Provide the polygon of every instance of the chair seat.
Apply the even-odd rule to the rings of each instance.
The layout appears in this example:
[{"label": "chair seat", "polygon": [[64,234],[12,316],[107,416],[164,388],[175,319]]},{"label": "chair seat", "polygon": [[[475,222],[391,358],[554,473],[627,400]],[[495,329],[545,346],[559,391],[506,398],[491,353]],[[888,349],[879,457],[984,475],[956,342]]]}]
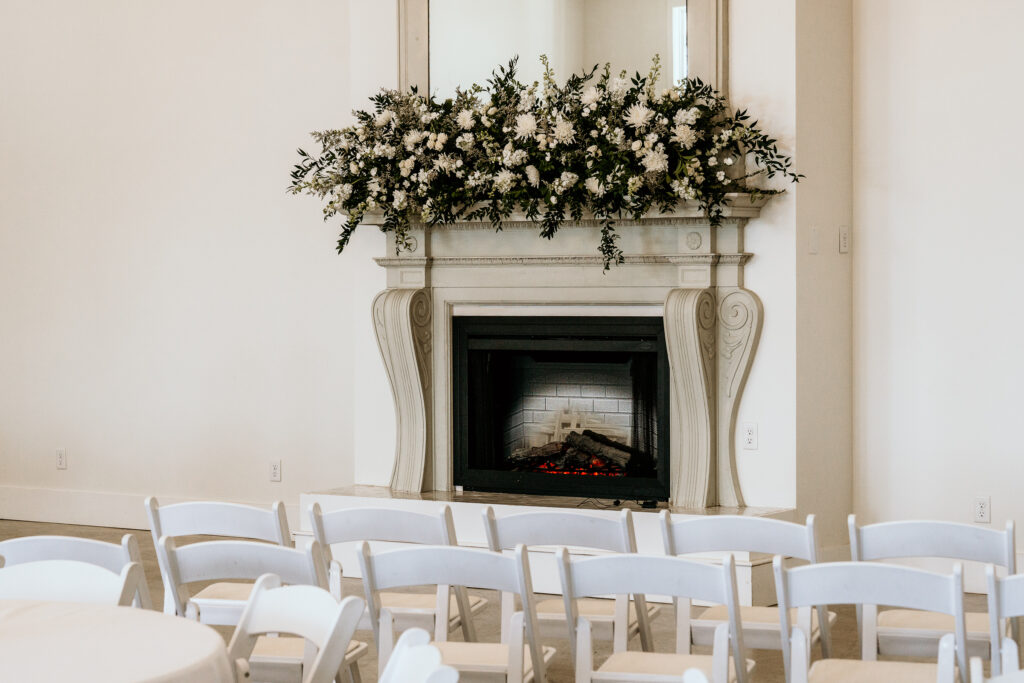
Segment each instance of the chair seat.
[{"label": "chair seat", "polygon": [[[277,637],[259,636],[252,652],[251,661],[257,660],[265,662],[290,662],[296,660],[302,660],[305,654],[306,643],[305,638],[284,636]],[[357,653],[362,654],[368,649],[368,645],[364,642],[352,640],[349,644],[346,653],[346,660],[354,657]]]},{"label": "chair seat", "polygon": [[892,681],[902,683],[935,683],[938,675],[938,665],[929,663],[889,662],[840,659],[824,659],[816,662],[810,668],[808,677],[809,683],[876,683]]},{"label": "chair seat", "polygon": [[[712,673],[713,659],[711,655],[678,654],[670,653],[654,653],[635,651],[626,651],[613,654],[597,669],[597,673],[618,674],[628,673],[649,676],[674,676],[679,677],[688,669],[695,668],[705,673],[710,680]],[[729,681],[735,680],[735,669],[733,660],[730,656],[729,665]],[[755,666],[753,660],[746,660],[747,673],[751,672]]]},{"label": "chair seat", "polygon": [[[435,610],[437,603],[437,597],[435,593],[406,593],[380,592],[381,606],[395,611],[402,610]],[[474,614],[486,604],[486,599],[469,594],[470,609]],[[449,614],[456,619],[459,615],[457,601],[454,595],[450,595]]]},{"label": "chair seat", "polygon": [[[431,643],[440,651],[443,663],[461,671],[500,674],[507,671],[509,659],[509,645],[501,643],[455,642],[451,641],[435,642]],[[524,679],[532,678],[533,665],[528,649],[524,649],[524,661],[523,665]],[[542,649],[545,662],[549,661],[555,653],[555,648],[544,646]]]},{"label": "chair seat", "polygon": [[[591,598],[581,598],[576,601],[578,614],[591,619],[614,619],[615,600],[611,599]],[[550,598],[536,602],[535,610],[538,618],[556,616],[563,621],[565,620],[565,604],[563,598]],[[628,611],[629,619],[632,623],[636,618],[635,605],[630,601]]]},{"label": "chair seat", "polygon": [[[746,647],[756,649],[779,649],[781,645],[779,611],[777,607],[749,606],[740,606],[740,618],[744,634],[747,639]],[[728,611],[725,605],[715,605],[704,610],[699,616],[692,620],[691,625],[693,642],[698,645],[709,645],[713,644],[714,630],[719,624],[728,622]],[[816,641],[820,636],[819,620],[817,610],[811,610],[812,641]],[[790,612],[791,624],[797,624],[797,610],[793,608]],[[830,625],[835,623],[837,617],[835,612],[828,612]]]},{"label": "chair seat", "polygon": [[218,582],[206,587],[190,598],[194,601],[215,600],[247,601],[253,589],[253,582]]},{"label": "chair seat", "polygon": [[[879,627],[897,629],[909,629],[935,631],[940,634],[955,632],[955,621],[953,616],[941,613],[906,609],[888,609],[879,611],[877,622]],[[970,638],[989,639],[989,618],[987,613],[981,612],[966,612],[965,617],[966,630]]]}]

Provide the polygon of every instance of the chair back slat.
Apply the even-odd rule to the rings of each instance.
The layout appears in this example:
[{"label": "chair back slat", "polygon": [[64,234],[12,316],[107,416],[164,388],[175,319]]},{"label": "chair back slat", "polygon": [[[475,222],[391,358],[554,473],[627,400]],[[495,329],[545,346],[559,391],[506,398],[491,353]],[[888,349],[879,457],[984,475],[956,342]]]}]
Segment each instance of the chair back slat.
[{"label": "chair back slat", "polygon": [[318,503],[309,508],[315,538],[325,547],[337,543],[368,541],[411,543],[427,545],[446,545],[456,543],[450,537],[455,534],[450,509],[446,504],[437,514],[430,514],[386,508],[351,508],[322,513]]},{"label": "chair back slat", "polygon": [[364,544],[364,551],[360,555],[364,578],[371,571],[378,591],[401,587],[445,584],[519,593],[520,589],[518,572],[514,558],[483,550],[448,546],[432,547],[428,546],[397,549],[370,554],[368,544]]},{"label": "chair back slat", "polygon": [[210,535],[261,540],[284,546],[292,546],[284,505],[278,500],[270,509],[240,504],[205,501],[160,506],[154,497],[145,500],[155,543],[163,536]]},{"label": "chair back slat", "polygon": [[790,608],[823,604],[872,604],[931,611],[955,616],[962,607],[962,577],[956,574],[942,574],[896,565],[856,562],[836,562],[792,568],[784,573],[786,598]]},{"label": "chair back slat", "polygon": [[633,530],[631,513],[627,508],[615,519],[574,511],[530,512],[497,517],[491,507],[484,510],[484,522],[490,549],[496,551],[513,548],[521,544],[529,546],[566,546],[590,548],[622,553],[635,552],[635,538]]},{"label": "chair back slat", "polygon": [[1024,574],[1002,577],[997,577],[994,568],[987,568],[990,602],[995,595],[994,610],[990,609],[990,613],[994,611],[1000,618],[1012,618],[1024,616]]},{"label": "chair back slat", "polygon": [[177,547],[172,538],[165,536],[160,542],[167,556],[173,556],[178,584],[187,584],[200,581],[211,581],[237,579],[253,580],[268,572],[278,575],[284,583],[327,587],[327,578],[322,571],[322,557],[319,545],[314,541],[306,551],[263,543],[244,541],[212,541]]},{"label": "chair back slat", "polygon": [[1015,573],[1015,551],[1014,526],[1012,522],[1008,523],[1005,530],[986,529],[973,525],[950,522],[921,520],[886,522],[857,527],[855,515],[850,515],[848,520],[852,559],[862,561],[920,557],[946,558],[991,563],[1006,568],[1011,573]]},{"label": "chair back slat", "polygon": [[663,538],[666,554],[676,555],[705,552],[741,551],[783,555],[814,562],[817,558],[813,515],[809,515],[805,525],[773,519],[731,515],[698,517],[674,520],[666,509],[660,513]]},{"label": "chair back slat", "polygon": [[[138,560],[137,544],[131,534],[126,534],[120,545],[91,539],[61,536],[35,536],[16,538],[0,542],[0,554],[5,558],[7,567],[19,564],[44,560],[71,560],[95,565],[115,573],[120,573],[125,564]],[[129,547],[134,547],[136,556],[132,556]]]},{"label": "chair back slat", "polygon": [[[993,675],[1019,670],[1016,641],[1019,637],[1019,625],[1017,617],[1024,616],[1024,574],[998,577],[995,565],[989,564],[986,568],[988,612],[990,627],[990,639],[992,670]],[[1009,621],[1011,637],[1005,638],[1007,621]],[[1010,668],[1005,667],[1004,662],[1010,662]]]},{"label": "chair back slat", "polygon": [[683,597],[722,604],[729,602],[727,574],[729,570],[722,566],[675,557],[638,555],[632,554],[576,559],[568,565],[574,597],[589,597],[613,594],[653,594]]}]

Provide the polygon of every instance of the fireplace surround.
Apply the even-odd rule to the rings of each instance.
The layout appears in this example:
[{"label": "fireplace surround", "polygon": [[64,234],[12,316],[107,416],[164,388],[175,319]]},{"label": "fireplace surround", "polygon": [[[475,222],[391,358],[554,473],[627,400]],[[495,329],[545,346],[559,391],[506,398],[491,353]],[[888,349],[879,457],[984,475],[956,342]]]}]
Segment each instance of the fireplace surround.
[{"label": "fireplace surround", "polygon": [[551,241],[537,238],[535,224],[525,220],[507,221],[498,235],[488,223],[462,222],[446,226],[413,225],[412,250],[398,252],[389,234],[388,254],[375,260],[387,270],[387,288],[373,300],[373,323],[396,403],[396,451],[390,486],[395,492],[452,491],[456,487],[455,414],[457,400],[453,359],[453,327],[456,318],[661,318],[668,366],[668,501],[674,507],[697,509],[718,505],[744,505],[736,474],[734,431],[738,406],[760,334],[762,311],[757,295],[743,287],[743,266],[752,256],[743,249],[743,230],[748,219],[757,216],[763,201],[739,194],[731,196],[721,224],[713,228],[696,205],[681,204],[671,213],[618,222],[625,262],[605,272],[596,249],[601,225],[589,218],[565,225]]}]

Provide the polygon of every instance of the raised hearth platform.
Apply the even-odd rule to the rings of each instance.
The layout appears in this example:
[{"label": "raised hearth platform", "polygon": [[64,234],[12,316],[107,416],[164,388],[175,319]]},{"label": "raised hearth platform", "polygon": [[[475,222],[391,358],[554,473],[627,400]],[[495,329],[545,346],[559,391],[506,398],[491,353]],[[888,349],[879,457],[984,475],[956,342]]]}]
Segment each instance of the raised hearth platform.
[{"label": "raised hearth platform", "polygon": [[[793,521],[794,510],[782,508],[748,507],[715,507],[692,509],[668,506],[664,501],[655,508],[643,508],[637,501],[622,501],[622,505],[614,506],[613,500],[468,491],[404,493],[382,486],[356,485],[300,495],[301,527],[295,533],[297,545],[302,546],[313,538],[307,508],[318,502],[324,512],[341,509],[383,507],[431,513],[446,504],[451,506],[459,544],[463,546],[485,548],[487,544],[482,518],[483,510],[490,505],[499,516],[535,510],[572,509],[603,516],[616,517],[624,507],[632,510],[639,552],[658,555],[664,554],[658,515],[663,508],[678,516],[696,516],[734,514],[766,517]],[[771,571],[771,556],[751,553],[735,553],[740,602],[746,605],[770,605],[775,603]],[[530,559],[534,574],[535,590],[540,593],[560,594],[560,586],[552,547],[537,546],[530,550]],[[341,561],[345,576],[358,578],[360,574],[353,544],[340,544],[333,547],[335,557]],[[574,555],[600,554],[600,550],[572,549]],[[718,560],[722,553],[710,553],[696,557],[710,561]]]}]

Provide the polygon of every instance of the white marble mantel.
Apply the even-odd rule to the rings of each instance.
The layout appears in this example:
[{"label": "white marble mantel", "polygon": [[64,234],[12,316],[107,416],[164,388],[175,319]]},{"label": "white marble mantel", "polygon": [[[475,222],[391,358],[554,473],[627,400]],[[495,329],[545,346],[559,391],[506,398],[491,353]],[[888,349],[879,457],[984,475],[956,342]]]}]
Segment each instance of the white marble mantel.
[{"label": "white marble mantel", "polygon": [[[752,255],[744,251],[743,232],[747,219],[757,216],[764,200],[753,201],[748,195],[733,195],[721,224],[713,229],[696,205],[680,205],[672,213],[616,222],[625,262],[606,271],[598,251],[600,224],[592,219],[565,224],[551,241],[538,237],[539,226],[523,220],[507,221],[500,235],[487,223],[463,222],[448,226],[412,226],[414,250],[396,253],[393,235],[389,235],[387,254],[375,260],[387,270],[387,288],[373,300],[375,331],[395,398],[397,438],[391,489],[404,492],[452,490],[452,317],[458,315],[663,316],[670,367],[670,409],[671,505],[687,508],[744,505],[736,474],[734,434],[737,410],[761,329],[763,307],[755,294],[743,288],[743,267]],[[380,224],[379,217],[366,216],[363,223]]]}]

